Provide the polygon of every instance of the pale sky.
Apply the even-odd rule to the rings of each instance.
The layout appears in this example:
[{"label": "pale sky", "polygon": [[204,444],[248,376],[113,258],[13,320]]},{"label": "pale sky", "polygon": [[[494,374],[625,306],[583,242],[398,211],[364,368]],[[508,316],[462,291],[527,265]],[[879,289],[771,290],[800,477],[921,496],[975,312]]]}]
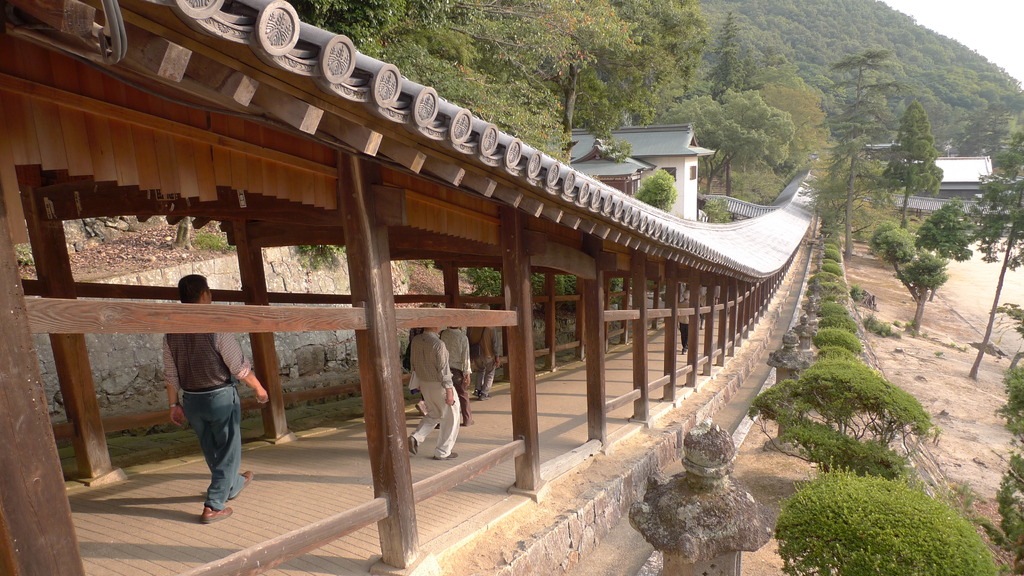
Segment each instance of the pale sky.
[{"label": "pale sky", "polygon": [[913,17],[920,25],[956,40],[979,53],[1024,84],[1024,53],[1021,40],[1021,27],[1024,22],[1024,0],[973,0],[968,2],[949,0],[882,0],[896,10]]}]

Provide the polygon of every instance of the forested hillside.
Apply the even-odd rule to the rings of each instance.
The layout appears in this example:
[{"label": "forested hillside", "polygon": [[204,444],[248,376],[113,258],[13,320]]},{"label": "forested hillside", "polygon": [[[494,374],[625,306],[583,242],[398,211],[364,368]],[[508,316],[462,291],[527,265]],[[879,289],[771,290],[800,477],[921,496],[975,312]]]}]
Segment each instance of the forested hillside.
[{"label": "forested hillside", "polygon": [[[892,71],[893,79],[904,85],[901,95],[892,99],[893,112],[898,115],[910,100],[917,99],[925,106],[938,146],[949,144],[957,148],[968,135],[970,125],[978,123],[981,115],[1006,113],[1018,120],[1024,112],[1024,99],[1016,82],[997,66],[967,47],[916,24],[912,18],[890,8],[881,1],[872,0],[702,0],[701,7],[712,31],[720,29],[731,11],[739,28],[739,42],[754,68],[772,67],[785,63],[795,64],[799,76],[822,93],[826,114],[834,111],[833,88],[839,76],[829,67],[844,57],[871,49],[892,50],[899,66]],[[714,54],[706,50],[705,59],[713,60]]]}]

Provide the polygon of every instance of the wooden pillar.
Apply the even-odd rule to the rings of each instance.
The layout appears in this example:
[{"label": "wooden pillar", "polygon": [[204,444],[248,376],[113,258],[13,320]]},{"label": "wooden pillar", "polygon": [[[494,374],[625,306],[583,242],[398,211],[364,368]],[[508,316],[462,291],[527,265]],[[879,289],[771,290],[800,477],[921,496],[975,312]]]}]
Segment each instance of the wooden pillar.
[{"label": "wooden pillar", "polygon": [[716,279],[712,277],[706,287],[707,293],[706,301],[709,307],[709,311],[705,314],[704,335],[702,349],[703,354],[707,357],[707,361],[703,367],[702,374],[706,376],[711,376],[714,362],[715,342],[715,326],[716,318],[715,307],[718,303],[719,293]]},{"label": "wooden pillar", "polygon": [[545,274],[545,282],[547,302],[545,306],[545,348],[549,350],[546,365],[549,370],[554,371],[557,367],[556,349],[557,345],[557,323],[555,299],[556,295],[556,287],[555,276],[552,272]]},{"label": "wooden pillar", "polygon": [[[261,408],[261,413],[264,431],[263,438],[272,442],[282,442],[294,440],[295,436],[288,430],[283,393],[275,344],[275,337],[273,333],[250,333],[254,371],[268,393],[269,402]],[[262,251],[258,246],[254,246],[250,243],[247,222],[233,222],[234,233],[242,290],[245,295],[247,305],[269,306],[269,300]]]},{"label": "wooden pillar", "polygon": [[576,292],[577,298],[574,305],[575,323],[575,328],[574,341],[578,343],[576,350],[576,360],[584,360],[586,357],[586,347],[583,343],[586,326],[583,297],[583,284],[584,280],[580,277],[576,277]]},{"label": "wooden pillar", "polygon": [[731,307],[728,326],[729,341],[728,356],[734,356],[738,338],[738,320],[741,310],[741,305],[739,301],[740,294],[739,289],[739,280],[735,279],[731,279],[728,284],[729,288],[729,303]]},{"label": "wooden pillar", "polygon": [[462,304],[459,283],[458,266],[452,262],[442,262],[440,266],[443,278],[443,286],[446,299],[446,307],[451,308],[461,308]]},{"label": "wooden pillar", "polygon": [[[12,576],[43,576],[50,575],[85,576],[49,415],[38,360],[31,336],[13,243],[6,227],[0,233],[0,307],[4,312],[0,318],[0,405],[0,567],[0,574]],[[0,222],[7,222],[7,209],[4,200],[4,191],[0,189]]]},{"label": "wooden pillar", "polygon": [[729,289],[730,281],[727,277],[721,276],[719,280],[716,290],[720,296],[718,299],[721,304],[721,309],[718,314],[718,342],[717,349],[721,352],[716,363],[719,366],[724,366],[728,352],[729,319],[730,307],[731,306]]},{"label": "wooden pillar", "polygon": [[[587,353],[586,366],[587,388],[588,440],[599,440],[603,446],[607,446],[607,418],[605,408],[606,382],[604,351],[607,343],[605,315],[607,279],[603,268],[599,264],[596,268],[596,279],[581,279],[583,283],[582,304],[586,329],[583,336]],[[601,241],[591,236],[584,236],[584,249],[591,256],[600,262]]]},{"label": "wooden pillar", "polygon": [[[633,298],[635,292],[635,288],[632,283],[632,279],[624,276],[622,280],[624,294],[622,300],[622,309],[634,309]],[[620,339],[620,344],[624,345],[628,343],[631,337],[631,322],[627,321],[622,321],[622,331]]]},{"label": "wooden pillar", "polygon": [[[651,309],[658,309],[662,308],[662,294],[661,294],[663,283],[660,277],[653,282],[652,302]],[[653,330],[657,330],[659,321],[658,317],[651,320],[649,329]]]},{"label": "wooden pillar", "polygon": [[691,268],[688,276],[687,289],[689,293],[688,304],[691,310],[688,328],[688,346],[686,363],[690,366],[690,371],[687,376],[687,385],[696,388],[698,372],[697,367],[700,349],[699,336],[700,325],[699,302],[699,296],[701,284],[701,275],[699,270]]},{"label": "wooden pillar", "polygon": [[500,214],[503,278],[506,310],[516,311],[517,325],[508,327],[507,353],[510,382],[513,438],[525,440],[526,452],[515,459],[516,489],[534,494],[541,488],[538,421],[537,416],[536,381],[532,323],[532,295],[530,279],[530,260],[524,246],[525,221],[522,213],[511,207],[501,207]]},{"label": "wooden pillar", "polygon": [[669,306],[671,311],[669,317],[664,324],[664,373],[669,376],[669,381],[663,389],[662,401],[674,403],[676,401],[677,369],[679,350],[678,334],[679,328],[679,283],[678,278],[679,264],[674,261],[667,261],[665,268],[665,292],[664,305]]},{"label": "wooden pillar", "polygon": [[[79,478],[89,486],[124,480],[126,476],[123,471],[112,467],[101,418],[84,334],[50,334],[50,341],[67,417],[74,430],[73,444]],[[44,220],[42,209],[34,192],[30,189],[22,199],[37,273],[44,297],[74,299],[76,296],[62,221]]]},{"label": "wooden pillar", "polygon": [[383,563],[399,568],[409,567],[419,554],[416,514],[407,441],[404,398],[399,352],[387,228],[377,222],[372,186],[380,182],[379,166],[338,152],[339,180],[339,203],[342,208],[353,305],[366,310],[367,329],[356,331],[356,338],[370,467],[372,471],[375,497],[386,497],[389,502],[389,516],[377,523]]},{"label": "wooden pillar", "polygon": [[648,315],[646,292],[647,281],[646,270],[646,257],[644,253],[635,249],[631,255],[631,271],[630,284],[632,288],[632,297],[633,307],[639,311],[639,318],[633,322],[635,329],[633,337],[632,355],[633,359],[633,388],[640,391],[640,397],[634,401],[634,409],[633,420],[641,422],[648,422],[650,418],[649,411],[648,368],[648,341],[647,337]]}]

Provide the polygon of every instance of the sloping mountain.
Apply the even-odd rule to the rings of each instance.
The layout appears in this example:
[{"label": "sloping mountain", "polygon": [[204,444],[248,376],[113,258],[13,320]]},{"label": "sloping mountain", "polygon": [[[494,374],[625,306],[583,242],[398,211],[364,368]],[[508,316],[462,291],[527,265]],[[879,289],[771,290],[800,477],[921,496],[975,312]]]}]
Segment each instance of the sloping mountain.
[{"label": "sloping mountain", "polygon": [[990,106],[1005,109],[1015,118],[1024,114],[1024,97],[1017,82],[999,67],[960,43],[917,24],[913,18],[896,11],[879,0],[702,0],[701,4],[711,26],[712,38],[706,57],[713,58],[714,36],[731,11],[740,29],[740,44],[759,65],[778,63],[783,59],[798,66],[798,73],[806,82],[822,91],[828,108],[837,76],[829,70],[830,65],[846,56],[880,48],[893,51],[901,67],[894,72],[895,79],[905,85],[903,102],[894,102],[895,112],[901,112],[906,100],[917,98],[926,108],[938,143],[959,141],[967,121],[975,118]]}]

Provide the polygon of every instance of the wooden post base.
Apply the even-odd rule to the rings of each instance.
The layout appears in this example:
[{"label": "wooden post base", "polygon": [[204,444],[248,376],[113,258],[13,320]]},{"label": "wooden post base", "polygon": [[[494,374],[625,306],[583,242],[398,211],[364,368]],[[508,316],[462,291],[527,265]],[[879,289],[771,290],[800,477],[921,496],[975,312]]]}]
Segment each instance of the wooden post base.
[{"label": "wooden post base", "polygon": [[115,483],[127,480],[127,475],[121,468],[117,468],[95,477],[80,479],[76,479],[76,481],[90,487],[97,487]]},{"label": "wooden post base", "polygon": [[406,568],[396,568],[379,560],[370,567],[370,574],[385,576],[442,576],[441,568],[434,554],[427,554],[426,556],[416,561],[410,566]]}]

